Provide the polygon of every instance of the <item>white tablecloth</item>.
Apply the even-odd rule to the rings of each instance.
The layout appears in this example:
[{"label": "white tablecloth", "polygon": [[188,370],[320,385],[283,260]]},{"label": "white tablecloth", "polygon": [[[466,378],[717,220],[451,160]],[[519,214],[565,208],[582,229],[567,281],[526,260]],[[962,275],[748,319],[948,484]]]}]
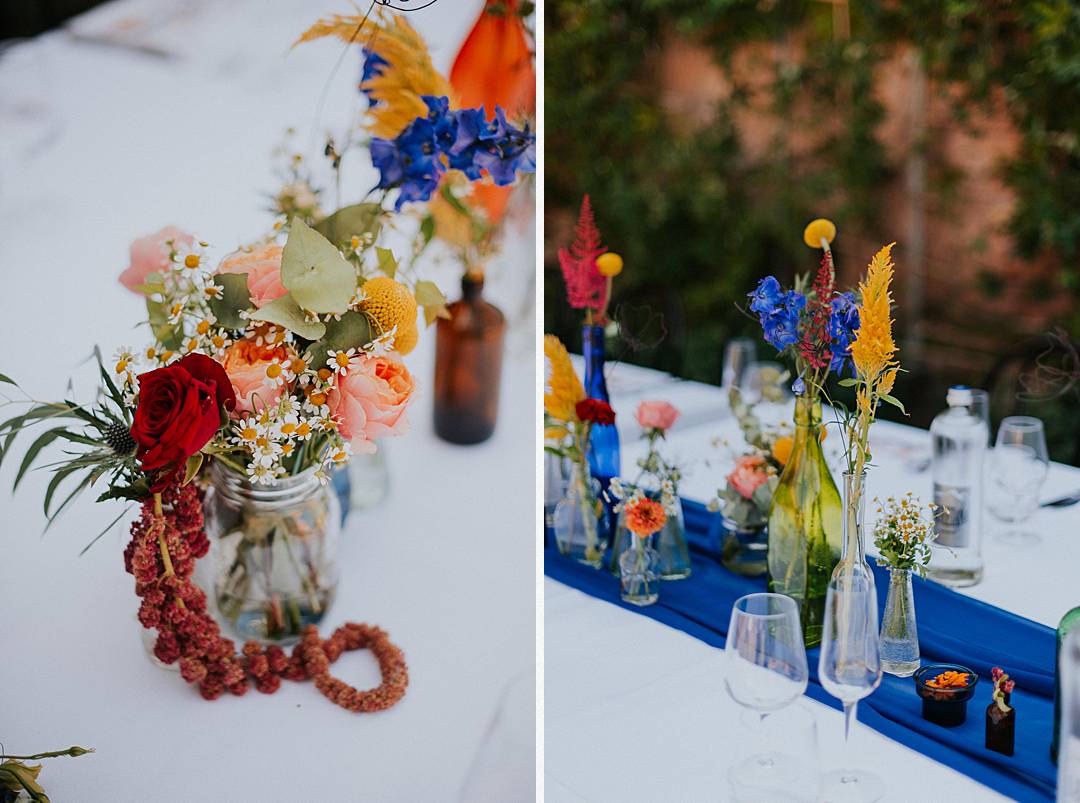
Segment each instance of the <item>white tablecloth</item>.
[{"label": "white tablecloth", "polygon": [[[85,496],[42,538],[45,472],[31,472],[16,496],[0,490],[0,742],[10,753],[28,753],[76,744],[97,748],[92,756],[48,761],[41,780],[55,801],[456,801],[502,702],[522,700],[505,690],[534,668],[535,425],[533,323],[517,322],[507,355],[499,426],[494,439],[478,447],[454,447],[435,438],[431,427],[432,337],[425,337],[409,362],[422,387],[411,412],[413,431],[387,445],[392,491],[380,508],[351,516],[341,546],[342,582],[326,628],[351,620],[381,624],[406,651],[412,679],[407,697],[391,711],[369,716],[347,713],[321,697],[311,684],[286,682],[278,693],[206,702],[176,675],[150,665],[141,645],[132,580],[121,564],[127,528],[119,528],[79,558],[84,544],[120,511]],[[287,126],[297,126],[299,146],[320,145],[325,129],[341,132],[355,113],[359,58],[354,52],[341,64],[315,122],[321,92],[341,49],[323,42],[288,50],[295,37],[321,13],[350,10],[348,4],[188,2],[198,11],[183,37],[184,58],[176,60],[80,41],[56,31],[22,47],[35,70],[25,78],[45,91],[47,123],[28,153],[0,160],[0,335],[4,344],[0,368],[38,398],[55,398],[76,373],[76,394],[85,399],[94,387],[92,375],[77,367],[96,342],[105,350],[143,343],[141,302],[115,282],[133,238],[174,222],[208,240],[223,253],[267,229],[266,196],[280,186],[269,157]],[[446,66],[482,4],[481,0],[438,3],[409,17],[431,42],[437,64]],[[515,231],[505,259],[489,275],[490,294],[508,311],[517,310],[533,264],[533,231]],[[333,666],[339,676],[362,689],[378,682],[377,666],[368,653],[350,653]],[[347,193],[357,199],[376,181],[364,154],[355,151]],[[8,460],[0,473],[0,489],[10,489],[18,461]],[[455,297],[451,265],[436,276]],[[530,694],[523,715],[534,717]]]},{"label": "white tablecloth", "polygon": [[[550,579],[545,579],[545,789],[547,801],[712,801],[728,799],[727,769],[747,734],[723,685],[724,653],[673,628],[599,600]],[[719,387],[673,379],[637,366],[609,365],[608,383],[612,393],[623,447],[622,472],[632,479],[636,460],[645,454],[634,412],[640,400],[669,400],[684,416],[668,435],[665,449],[687,469],[682,492],[688,497],[705,501],[730,469],[730,451],[717,441],[729,440],[732,449],[741,449],[741,436]],[[965,593],[1052,627],[1079,601],[1074,568],[1080,564],[1080,506],[1037,511],[1031,525],[1042,535],[1042,545],[1027,550],[999,546],[988,536],[984,541],[985,579]],[[873,769],[885,778],[891,801],[931,800],[988,801],[1004,798],[960,774],[862,726],[855,731],[851,763]],[[872,434],[876,464],[867,476],[869,497],[912,491],[929,500],[932,482],[929,470],[916,470],[930,448],[929,432],[889,422],[878,422]],[[822,767],[839,767],[843,758],[841,713],[805,697],[800,703],[816,717]],[[1043,495],[1049,498],[1080,487],[1080,469],[1052,464]],[[790,419],[789,408],[764,409],[763,414]],[[983,522],[988,534],[999,526],[988,514]]]}]

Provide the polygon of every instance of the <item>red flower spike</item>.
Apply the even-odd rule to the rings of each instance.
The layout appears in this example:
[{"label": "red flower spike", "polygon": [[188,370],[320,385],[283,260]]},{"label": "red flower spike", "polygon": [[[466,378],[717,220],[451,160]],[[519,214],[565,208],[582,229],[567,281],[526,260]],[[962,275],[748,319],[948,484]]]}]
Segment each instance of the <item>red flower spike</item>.
[{"label": "red flower spike", "polygon": [[606,278],[600,274],[596,267],[596,258],[607,251],[600,238],[591,207],[589,196],[585,195],[582,204],[578,221],[575,227],[575,238],[569,249],[559,249],[558,256],[567,290],[567,298],[570,306],[576,309],[589,308],[599,315],[603,309],[605,300]]},{"label": "red flower spike", "polygon": [[833,354],[830,347],[829,322],[832,312],[832,300],[834,292],[834,270],[830,252],[826,249],[814,282],[814,296],[809,305],[809,324],[798,347],[800,353],[813,369],[827,368],[831,363]]}]

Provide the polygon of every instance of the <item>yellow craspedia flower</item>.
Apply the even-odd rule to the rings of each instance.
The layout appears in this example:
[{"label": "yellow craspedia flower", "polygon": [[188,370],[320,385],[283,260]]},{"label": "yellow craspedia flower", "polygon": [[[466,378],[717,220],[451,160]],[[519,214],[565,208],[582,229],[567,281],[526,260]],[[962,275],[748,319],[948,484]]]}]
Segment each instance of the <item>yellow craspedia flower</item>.
[{"label": "yellow craspedia flower", "polygon": [[822,240],[824,239],[830,245],[836,236],[836,225],[831,221],[824,218],[820,218],[812,221],[808,224],[804,230],[804,241],[810,248],[822,248]]},{"label": "yellow craspedia flower", "polygon": [[865,279],[860,284],[860,301],[858,309],[860,323],[851,346],[851,356],[856,369],[861,377],[870,381],[876,380],[883,371],[896,367],[895,356],[897,348],[892,336],[891,301],[890,285],[895,271],[890,249],[896,244],[892,243],[880,249],[870,262]]},{"label": "yellow craspedia flower", "polygon": [[545,384],[544,407],[549,416],[559,421],[568,422],[576,420],[575,405],[585,398],[585,390],[573,367],[568,353],[565,347],[557,337],[549,334],[544,336],[544,352],[550,368]]},{"label": "yellow craspedia flower", "polygon": [[417,313],[418,307],[415,297],[406,286],[386,276],[378,276],[367,281],[363,286],[364,300],[361,305],[361,309],[375,320],[382,332],[388,331],[396,326],[397,330],[393,346],[400,354],[405,355],[412,351],[418,340]]},{"label": "yellow craspedia flower", "polygon": [[619,275],[623,269],[623,260],[621,256],[616,253],[608,252],[597,257],[596,262],[596,266],[599,273],[606,277],[613,277]]}]

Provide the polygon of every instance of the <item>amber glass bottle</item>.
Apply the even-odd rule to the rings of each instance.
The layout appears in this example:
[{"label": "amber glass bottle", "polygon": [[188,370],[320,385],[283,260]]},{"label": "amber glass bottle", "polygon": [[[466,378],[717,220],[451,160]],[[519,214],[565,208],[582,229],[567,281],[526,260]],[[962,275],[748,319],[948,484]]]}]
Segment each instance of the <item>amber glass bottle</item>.
[{"label": "amber glass bottle", "polygon": [[449,319],[438,319],[436,339],[434,422],[437,435],[447,441],[460,444],[480,443],[491,436],[496,425],[506,322],[502,311],[482,298],[483,275],[466,274],[462,281],[462,298],[448,305]]}]

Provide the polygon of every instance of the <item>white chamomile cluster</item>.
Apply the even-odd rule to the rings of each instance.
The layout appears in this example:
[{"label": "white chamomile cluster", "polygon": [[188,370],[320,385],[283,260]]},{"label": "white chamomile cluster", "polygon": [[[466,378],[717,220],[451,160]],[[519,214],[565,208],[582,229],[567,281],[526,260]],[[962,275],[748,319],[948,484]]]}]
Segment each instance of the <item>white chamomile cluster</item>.
[{"label": "white chamomile cluster", "polygon": [[650,498],[660,503],[666,514],[677,515],[680,509],[680,503],[674,483],[670,480],[665,479],[660,484],[659,493],[647,493],[638,486],[625,483],[618,478],[612,478],[606,493],[616,501],[613,510],[617,513],[629,507],[644,498]]}]

